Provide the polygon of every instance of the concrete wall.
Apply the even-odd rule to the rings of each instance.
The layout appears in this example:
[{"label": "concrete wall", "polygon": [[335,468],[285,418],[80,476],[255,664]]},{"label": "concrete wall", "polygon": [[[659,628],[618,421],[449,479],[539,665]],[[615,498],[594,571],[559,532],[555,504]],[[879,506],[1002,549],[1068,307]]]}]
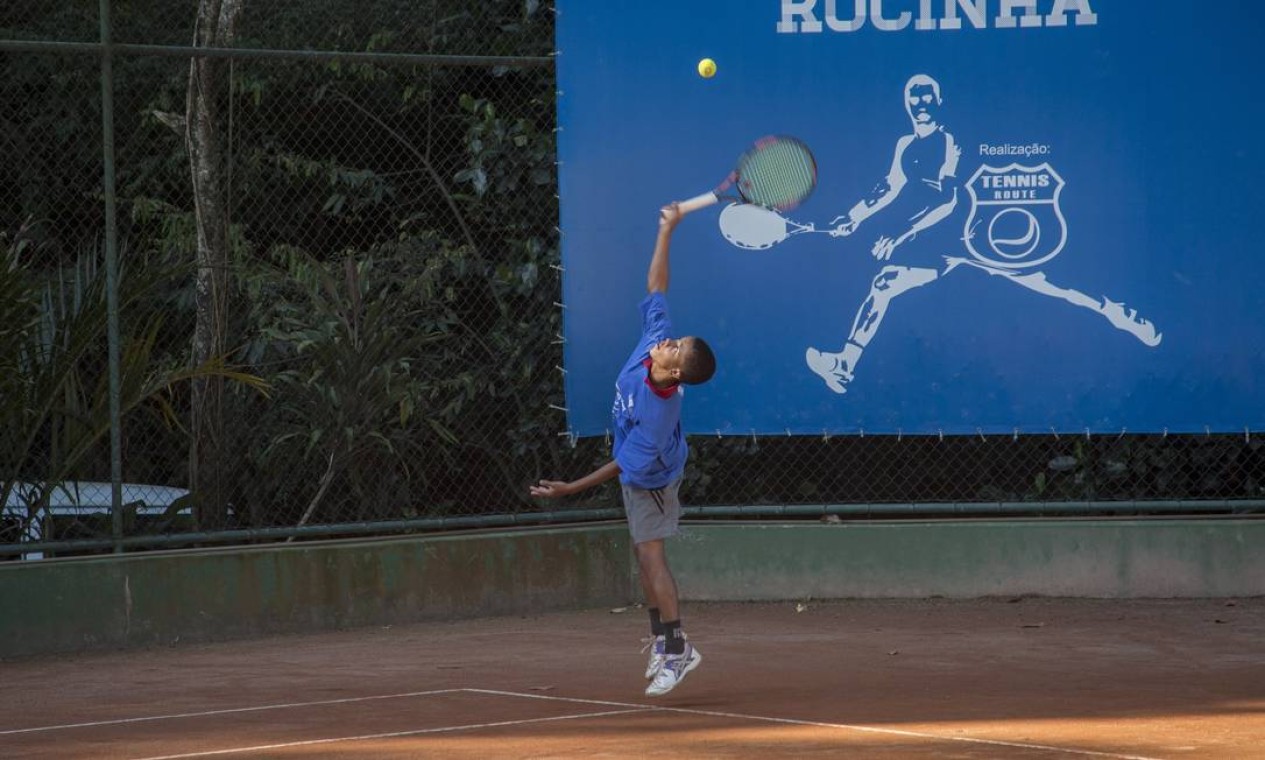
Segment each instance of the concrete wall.
[{"label": "concrete wall", "polygon": [[248,637],[273,634],[628,603],[633,594],[627,529],[621,525],[389,539],[315,542],[261,547],[153,553],[0,564],[0,657]]},{"label": "concrete wall", "polygon": [[[154,553],[0,564],[0,657],[225,639],[362,626],[626,604],[640,596],[625,525],[599,524],[589,526]],[[1265,595],[1265,520],[1211,518],[1183,520],[960,520],[823,523],[692,523],[669,545],[670,560],[686,600],[774,600],[867,597],[969,597],[1029,594],[1090,597],[1205,597]]]},{"label": "concrete wall", "polygon": [[1212,518],[1183,520],[1060,520],[1052,519],[813,524],[729,524],[691,525],[669,550],[669,559],[684,595],[697,600],[779,600],[813,598],[971,597],[1024,594],[1096,598],[1265,596],[1265,520]]}]

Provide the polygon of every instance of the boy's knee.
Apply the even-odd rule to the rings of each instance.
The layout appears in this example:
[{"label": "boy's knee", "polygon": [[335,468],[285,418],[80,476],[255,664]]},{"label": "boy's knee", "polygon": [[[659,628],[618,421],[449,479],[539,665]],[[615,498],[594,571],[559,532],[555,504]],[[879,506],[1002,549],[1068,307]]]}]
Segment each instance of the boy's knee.
[{"label": "boy's knee", "polygon": [[663,540],[659,539],[635,544],[635,552],[639,563],[647,564],[651,564],[663,561],[665,554]]}]

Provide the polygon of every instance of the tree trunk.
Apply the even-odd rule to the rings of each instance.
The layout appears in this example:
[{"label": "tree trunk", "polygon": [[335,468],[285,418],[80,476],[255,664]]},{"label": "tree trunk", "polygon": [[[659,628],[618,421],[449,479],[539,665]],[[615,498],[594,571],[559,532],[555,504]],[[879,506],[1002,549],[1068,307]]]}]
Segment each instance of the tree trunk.
[{"label": "tree trunk", "polygon": [[[228,59],[192,58],[186,101],[186,143],[190,160],[196,227],[196,321],[192,349],[194,367],[227,353],[227,305],[229,285],[229,234],[224,127],[221,123],[219,103],[228,95]],[[224,389],[222,377],[193,380],[190,428],[192,437],[189,467],[190,490],[195,498],[195,518],[200,529],[216,529],[225,526],[226,510],[223,407]],[[198,47],[231,47],[244,0],[199,0],[194,45]]]}]

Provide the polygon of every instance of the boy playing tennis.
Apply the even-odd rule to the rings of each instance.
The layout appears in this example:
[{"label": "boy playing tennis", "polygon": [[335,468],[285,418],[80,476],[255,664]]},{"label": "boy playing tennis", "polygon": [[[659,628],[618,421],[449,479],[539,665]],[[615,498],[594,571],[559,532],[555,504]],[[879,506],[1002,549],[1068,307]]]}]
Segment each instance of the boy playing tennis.
[{"label": "boy playing tennis", "polygon": [[676,582],[667,563],[664,540],[677,533],[680,514],[679,487],[689,450],[680,425],[684,384],[701,384],[713,377],[716,362],[710,347],[699,337],[674,338],[665,298],[669,279],[669,245],[673,231],[683,215],[677,202],[660,209],[658,234],[647,278],[648,295],[641,303],[643,330],[641,339],[618,376],[612,416],[614,429],[613,460],[581,479],[570,482],[542,480],[530,489],[534,497],[557,497],[577,493],[619,476],[624,504],[638,562],[640,579],[649,610],[652,637],[646,678],[651,681],[645,692],[649,697],[668,693],[701,662],[701,656],[682,631]]}]

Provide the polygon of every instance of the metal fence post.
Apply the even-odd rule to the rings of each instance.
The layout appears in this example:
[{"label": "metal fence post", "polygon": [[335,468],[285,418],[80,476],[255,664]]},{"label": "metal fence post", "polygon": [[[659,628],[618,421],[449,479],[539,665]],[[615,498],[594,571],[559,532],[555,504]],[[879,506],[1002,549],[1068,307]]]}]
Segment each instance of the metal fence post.
[{"label": "metal fence post", "polygon": [[122,553],[123,515],[122,509],[121,412],[121,398],[117,238],[113,106],[112,36],[110,0],[99,0],[100,16],[103,155],[104,170],[103,185],[105,220],[105,260],[107,284],[108,377],[112,536],[115,553]]}]

